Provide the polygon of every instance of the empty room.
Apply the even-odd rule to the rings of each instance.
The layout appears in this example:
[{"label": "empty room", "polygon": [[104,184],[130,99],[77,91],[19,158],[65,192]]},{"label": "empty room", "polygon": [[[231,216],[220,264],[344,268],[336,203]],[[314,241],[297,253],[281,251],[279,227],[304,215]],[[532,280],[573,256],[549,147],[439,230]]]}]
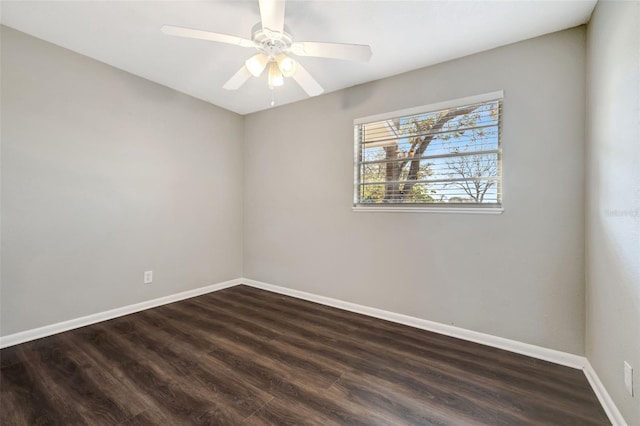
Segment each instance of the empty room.
[{"label": "empty room", "polygon": [[302,425],[640,425],[640,1],[600,0],[413,1],[227,0],[183,1],[0,1],[0,241],[0,425]]}]

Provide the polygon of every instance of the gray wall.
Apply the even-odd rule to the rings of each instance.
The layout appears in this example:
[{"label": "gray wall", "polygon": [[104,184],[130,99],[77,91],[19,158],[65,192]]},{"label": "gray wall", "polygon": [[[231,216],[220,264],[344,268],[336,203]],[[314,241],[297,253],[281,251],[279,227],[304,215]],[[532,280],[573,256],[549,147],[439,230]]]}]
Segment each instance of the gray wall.
[{"label": "gray wall", "polygon": [[[242,117],[19,32],[2,27],[2,240],[1,335],[9,334],[235,278],[242,276],[242,195]],[[154,270],[154,284],[142,285],[144,270]]]},{"label": "gray wall", "polygon": [[[577,354],[584,354],[584,170],[585,28],[578,27],[282,107],[245,116],[244,269],[245,277],[309,292]],[[359,117],[504,89],[504,215],[392,213],[356,213],[351,210],[353,183],[353,120]]]},{"label": "gray wall", "polygon": [[[588,83],[587,132],[588,138],[587,159],[587,303],[586,354],[601,380],[630,425],[640,424],[640,3],[599,1],[587,32]],[[623,363],[626,359],[635,369],[635,399],[624,391]]]},{"label": "gray wall", "polygon": [[[244,275],[250,278],[579,354],[584,351],[583,260],[583,112],[575,106],[584,104],[584,28],[565,31],[245,117],[238,116],[15,31],[3,27],[2,76],[2,335],[8,334],[242,276],[242,245],[244,241]],[[442,214],[356,213],[351,211],[353,168],[352,124],[353,118],[501,89],[505,90],[504,159],[505,214],[497,216]],[[154,269],[154,283],[148,287],[141,283],[142,270]],[[245,211],[243,242],[242,210],[243,178]]]}]

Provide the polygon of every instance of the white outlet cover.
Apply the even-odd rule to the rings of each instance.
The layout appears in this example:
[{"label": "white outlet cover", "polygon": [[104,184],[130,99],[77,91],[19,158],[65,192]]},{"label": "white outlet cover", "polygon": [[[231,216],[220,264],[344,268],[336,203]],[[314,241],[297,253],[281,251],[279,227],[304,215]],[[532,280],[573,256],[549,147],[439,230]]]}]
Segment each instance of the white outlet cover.
[{"label": "white outlet cover", "polygon": [[148,284],[152,282],[153,278],[153,272],[151,271],[145,271],[143,280],[144,284]]},{"label": "white outlet cover", "polygon": [[625,387],[629,395],[633,396],[633,369],[631,365],[627,362],[625,360],[624,365],[624,379]]}]

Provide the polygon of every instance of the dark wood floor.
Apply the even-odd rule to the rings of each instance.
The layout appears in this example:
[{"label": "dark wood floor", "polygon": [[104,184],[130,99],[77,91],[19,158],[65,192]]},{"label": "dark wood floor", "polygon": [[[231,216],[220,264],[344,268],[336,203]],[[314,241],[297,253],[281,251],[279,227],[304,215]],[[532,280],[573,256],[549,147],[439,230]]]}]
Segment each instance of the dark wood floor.
[{"label": "dark wood floor", "polygon": [[239,285],[232,288],[1,350],[0,422],[3,426],[51,424],[71,425],[218,424],[412,424],[487,424],[492,425],[547,424],[569,425],[610,424],[581,371],[491,348]]}]

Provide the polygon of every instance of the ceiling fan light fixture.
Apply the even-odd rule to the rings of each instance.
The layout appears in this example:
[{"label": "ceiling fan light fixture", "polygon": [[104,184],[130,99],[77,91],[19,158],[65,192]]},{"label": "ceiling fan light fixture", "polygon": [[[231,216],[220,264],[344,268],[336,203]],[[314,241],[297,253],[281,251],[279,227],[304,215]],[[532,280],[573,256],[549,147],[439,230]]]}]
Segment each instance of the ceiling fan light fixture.
[{"label": "ceiling fan light fixture", "polygon": [[259,54],[255,55],[247,60],[245,64],[250,73],[255,77],[259,77],[265,69],[268,62],[268,58],[263,54]]},{"label": "ceiling fan light fixture", "polygon": [[281,72],[278,66],[277,62],[274,61],[270,63],[268,77],[268,84],[270,88],[281,86],[284,84],[283,74]]},{"label": "ceiling fan light fixture", "polygon": [[278,56],[277,61],[278,67],[280,71],[284,77],[291,77],[295,73],[297,64],[295,60],[288,56],[283,54]]},{"label": "ceiling fan light fixture", "polygon": [[309,96],[317,96],[325,91],[303,66],[288,55],[306,56],[367,62],[372,54],[370,46],[366,45],[328,42],[294,42],[284,23],[285,13],[285,0],[259,0],[260,20],[253,28],[251,39],[244,38],[220,33],[189,28],[164,25],[160,30],[168,35],[219,42],[257,50],[259,53],[246,60],[244,65],[222,86],[228,90],[237,90],[252,77],[261,77],[268,65],[268,88],[273,89],[284,84],[284,77],[292,77]]}]

